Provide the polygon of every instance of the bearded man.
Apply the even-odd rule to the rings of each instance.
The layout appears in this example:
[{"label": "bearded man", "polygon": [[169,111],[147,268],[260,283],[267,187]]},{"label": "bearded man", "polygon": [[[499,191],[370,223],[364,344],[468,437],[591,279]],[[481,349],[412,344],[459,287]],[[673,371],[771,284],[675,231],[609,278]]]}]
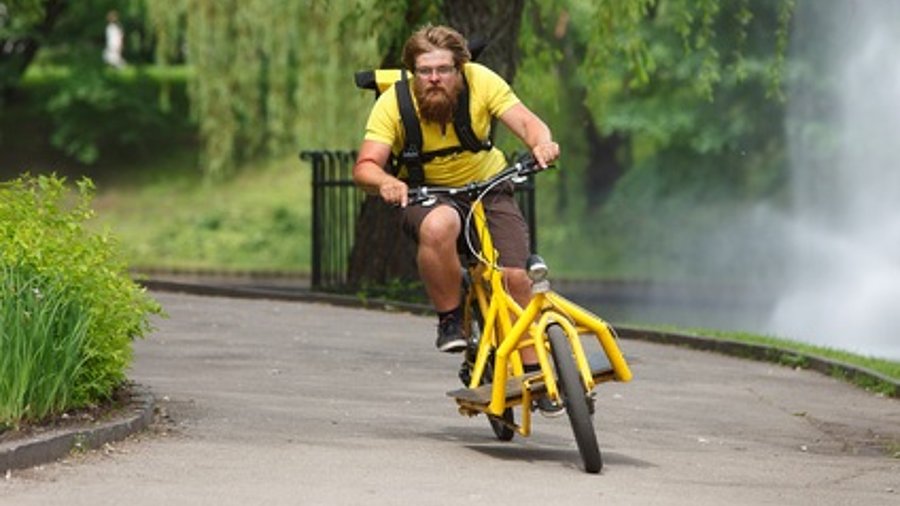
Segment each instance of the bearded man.
[{"label": "bearded man", "polygon": [[[424,185],[459,186],[489,178],[507,166],[503,153],[489,145],[479,151],[453,150],[461,145],[452,121],[463,90],[467,88],[471,128],[477,139],[488,140],[492,118],[497,118],[525,144],[542,168],[559,157],[559,145],[554,142],[549,127],[522,103],[503,79],[488,68],[472,62],[466,39],[451,27],[428,25],[413,33],[404,46],[402,60],[405,67],[413,74],[412,95],[422,134],[422,152],[448,153],[423,163]],[[404,144],[404,131],[396,93],[393,87],[379,97],[368,119],[365,134],[353,172],[354,182],[369,193],[380,195],[384,201],[401,207],[403,228],[417,241],[417,264],[427,293],[438,315],[438,334],[436,345],[440,351],[455,353],[466,349],[466,339],[461,326],[461,266],[457,249],[463,221],[461,211],[468,205],[462,198],[441,198],[435,206],[407,206],[408,185],[403,172],[395,176],[385,170],[391,155],[399,156]],[[494,191],[483,200],[491,233],[510,293],[524,307],[530,298],[530,285],[524,266],[530,253],[527,226],[513,196],[513,188],[510,184]],[[527,370],[538,362],[532,350],[523,350],[522,358]]]}]

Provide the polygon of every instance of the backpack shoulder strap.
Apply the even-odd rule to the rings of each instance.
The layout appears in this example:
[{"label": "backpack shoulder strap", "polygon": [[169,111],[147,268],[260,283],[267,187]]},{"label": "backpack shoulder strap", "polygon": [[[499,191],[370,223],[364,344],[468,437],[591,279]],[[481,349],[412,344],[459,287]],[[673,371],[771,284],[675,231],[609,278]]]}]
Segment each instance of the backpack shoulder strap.
[{"label": "backpack shoulder strap", "polygon": [[405,133],[405,141],[400,157],[400,163],[406,166],[410,185],[419,186],[424,183],[424,172],[422,155],[423,140],[422,133],[412,100],[407,73],[407,70],[402,70],[400,79],[395,83],[395,87],[400,115]]},{"label": "backpack shoulder strap", "polygon": [[470,101],[470,94],[467,79],[466,81],[465,73],[461,71],[460,74],[462,78],[462,88],[454,115],[454,128],[463,149],[473,152],[485,150],[489,150],[493,147],[490,139],[482,141],[478,138],[474,132],[471,124]]}]

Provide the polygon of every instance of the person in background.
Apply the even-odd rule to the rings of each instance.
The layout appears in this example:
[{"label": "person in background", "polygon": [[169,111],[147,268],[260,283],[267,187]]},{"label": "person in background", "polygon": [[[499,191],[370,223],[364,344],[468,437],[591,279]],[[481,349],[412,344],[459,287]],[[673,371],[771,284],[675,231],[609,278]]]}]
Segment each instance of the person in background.
[{"label": "person in background", "polygon": [[124,44],[124,32],[118,21],[118,15],[117,11],[113,10],[107,13],[107,23],[105,33],[105,38],[106,44],[103,53],[103,58],[104,62],[113,67],[119,69],[123,68],[126,63],[122,55]]}]

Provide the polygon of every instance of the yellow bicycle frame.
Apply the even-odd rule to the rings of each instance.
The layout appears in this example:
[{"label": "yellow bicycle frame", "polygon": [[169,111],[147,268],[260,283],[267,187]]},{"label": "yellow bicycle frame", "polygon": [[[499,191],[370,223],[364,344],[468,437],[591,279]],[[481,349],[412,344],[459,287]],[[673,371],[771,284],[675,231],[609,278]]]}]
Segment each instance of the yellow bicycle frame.
[{"label": "yellow bicycle frame", "polygon": [[[559,395],[548,351],[546,332],[548,325],[559,324],[567,336],[586,391],[590,393],[599,381],[615,380],[622,382],[631,381],[632,375],[607,322],[550,290],[548,281],[534,283],[532,298],[525,308],[521,308],[505,289],[502,273],[487,225],[484,208],[480,200],[476,200],[471,211],[476,235],[480,242],[481,261],[468,269],[472,283],[467,295],[466,308],[476,302],[483,318],[483,326],[469,385],[470,390],[480,386],[492,351],[494,351],[490,401],[486,404],[456,397],[462,412],[470,414],[481,412],[500,418],[505,409],[518,405],[523,407],[521,424],[513,428],[524,437],[530,434],[530,408],[533,387],[542,383],[547,396],[558,401]],[[597,375],[592,371],[581,340],[581,334],[594,334],[612,368]],[[524,375],[519,350],[533,345],[542,372]],[[515,391],[521,394],[508,397],[509,378],[517,378],[520,382]]]}]

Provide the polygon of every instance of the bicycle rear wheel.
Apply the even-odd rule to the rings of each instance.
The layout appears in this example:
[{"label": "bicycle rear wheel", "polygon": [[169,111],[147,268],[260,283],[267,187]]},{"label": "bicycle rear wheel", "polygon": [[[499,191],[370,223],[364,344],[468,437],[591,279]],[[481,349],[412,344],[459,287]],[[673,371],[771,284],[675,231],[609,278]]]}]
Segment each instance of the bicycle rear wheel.
[{"label": "bicycle rear wheel", "polygon": [[551,354],[556,367],[560,392],[586,472],[591,473],[599,473],[602,467],[602,459],[591,417],[590,403],[574,359],[567,336],[560,325],[551,325],[546,328],[551,347]]}]

